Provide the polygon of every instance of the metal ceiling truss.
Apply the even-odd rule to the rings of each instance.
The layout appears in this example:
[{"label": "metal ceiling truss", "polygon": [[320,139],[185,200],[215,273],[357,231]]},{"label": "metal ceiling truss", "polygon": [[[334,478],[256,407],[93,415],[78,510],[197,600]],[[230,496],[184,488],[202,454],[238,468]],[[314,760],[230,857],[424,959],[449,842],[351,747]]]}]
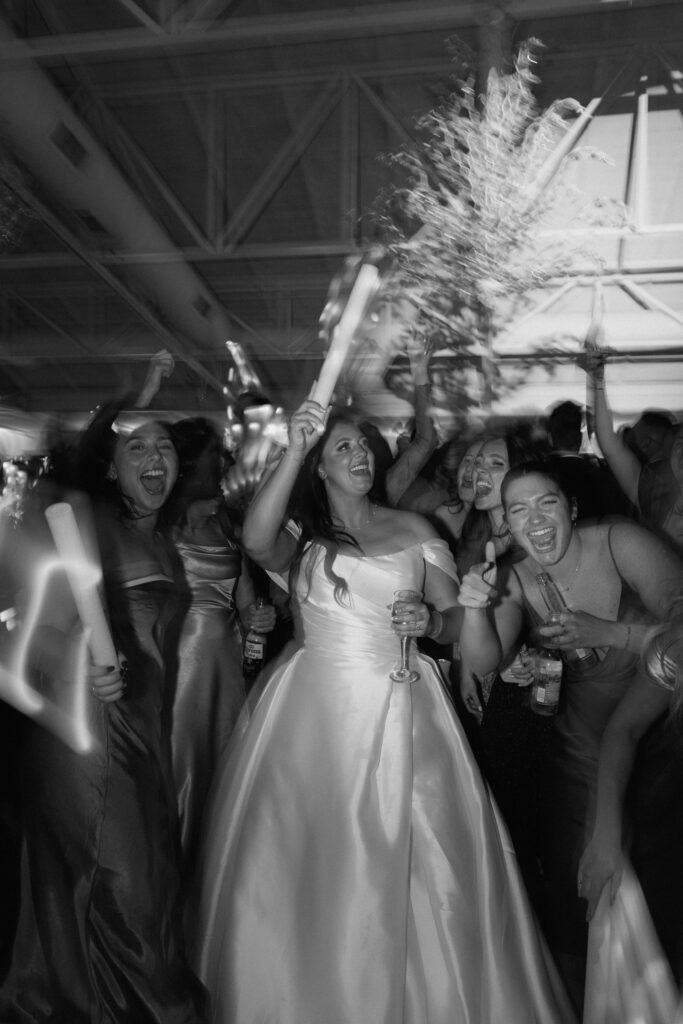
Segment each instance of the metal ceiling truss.
[{"label": "metal ceiling truss", "polygon": [[[37,214],[40,218],[68,248],[72,250],[79,260],[90,268],[143,321],[169,350],[175,354],[196,372],[203,382],[223,394],[223,385],[192,353],[193,346],[188,342],[180,343],[177,332],[171,330],[157,318],[144,301],[140,299],[118,278],[113,274],[90,252],[85,249],[80,241],[67,226],[29,190],[12,182],[11,187],[17,192],[24,203]],[[4,176],[0,165],[0,179]]]},{"label": "metal ceiling truss", "polygon": [[[376,4],[353,8],[341,7],[278,15],[263,15],[238,18],[230,13],[231,5],[226,10],[225,19],[217,25],[214,20],[199,26],[195,18],[185,26],[180,18],[170,18],[170,28],[165,27],[134,0],[117,0],[140,23],[138,28],[107,31],[92,31],[9,41],[0,42],[0,61],[33,59],[39,61],[68,57],[87,56],[91,59],[103,59],[163,50],[167,52],[203,48],[209,45],[223,48],[281,44],[311,40],[316,41],[402,34],[423,31],[440,31],[478,24],[495,3],[484,5],[476,1],[455,3],[451,0],[429,0]],[[509,17],[519,21],[538,17],[549,18],[595,12],[595,0],[508,0],[502,6]],[[667,0],[641,0],[630,5],[636,7],[667,6]]]},{"label": "metal ceiling truss", "polygon": [[230,218],[217,242],[218,251],[234,250],[278,190],[340,102],[348,86],[348,80],[343,76],[335,76],[296,127],[289,138],[276,154],[238,208]]},{"label": "metal ceiling truss", "polygon": [[[15,255],[1,259],[4,268],[88,266],[164,344],[213,389],[222,392],[224,386],[110,269],[148,262],[208,262],[271,260],[310,256],[343,257],[360,245],[359,218],[362,196],[362,169],[360,165],[360,98],[365,98],[399,139],[408,140],[410,133],[371,83],[379,77],[416,77],[428,70],[451,75],[452,61],[428,61],[416,66],[401,62],[357,65],[340,73],[277,70],[270,74],[212,76],[200,82],[181,81],[134,86],[139,97],[179,95],[192,107],[194,97],[203,94],[208,100],[205,123],[195,114],[198,132],[205,145],[207,167],[204,232],[158,170],[103,103],[103,98],[126,95],[126,85],[99,89],[87,80],[77,97],[126,168],[137,187],[151,198],[150,188],[185,228],[196,245],[161,253],[91,252],[33,195],[22,197],[70,250],[62,254]],[[136,0],[117,0],[141,26],[131,32],[91,33],[0,42],[0,60],[50,60],[55,57],[119,57],[162,49],[175,54],[210,43],[225,47],[317,37],[327,39],[383,32],[398,33],[472,24],[481,14],[481,5],[436,2],[376,5],[360,8],[302,14],[235,19],[231,13],[236,4],[219,0],[190,0],[158,4],[158,21]],[[250,243],[244,239],[307,151],[313,140],[339,108],[343,160],[339,198],[339,238],[306,242]],[[227,97],[258,85],[265,90],[319,82],[325,86],[237,208],[226,217],[229,166],[224,112]],[[632,83],[638,96],[632,124],[624,196],[638,234],[683,231],[683,224],[651,225],[647,217],[647,183],[648,61],[654,57],[665,70],[670,96],[683,114],[683,75],[663,46],[655,45],[634,50],[615,78],[588,104],[588,115],[567,132],[566,150],[577,144],[593,118],[624,96],[627,83]],[[293,292],[311,280],[290,271],[290,281],[277,285],[286,324],[286,351],[227,307],[232,317],[257,344],[259,358],[267,361],[293,354],[297,359],[319,358],[315,328],[292,333],[290,309]],[[616,268],[609,268],[597,278],[624,291],[641,304],[683,325],[683,316],[650,294],[643,285],[683,281],[683,266],[626,268],[623,264],[625,248],[622,240]],[[595,8],[594,2],[521,2],[504,5],[511,15],[548,17]],[[585,285],[586,275],[565,280],[528,315],[539,315],[575,287]],[[78,341],[43,315],[55,333],[80,346]],[[558,54],[553,60],[576,59],[576,54]],[[243,287],[268,290],[268,282]],[[212,353],[219,362],[230,357]]]}]

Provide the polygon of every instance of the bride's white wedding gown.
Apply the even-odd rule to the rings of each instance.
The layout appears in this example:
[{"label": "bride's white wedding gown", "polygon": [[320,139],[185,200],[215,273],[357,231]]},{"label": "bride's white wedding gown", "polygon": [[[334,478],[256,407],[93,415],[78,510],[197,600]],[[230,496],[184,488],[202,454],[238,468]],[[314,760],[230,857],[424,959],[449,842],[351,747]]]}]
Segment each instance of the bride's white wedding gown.
[{"label": "bride's white wedding gown", "polygon": [[386,556],[337,555],[333,568],[348,582],[349,601],[341,607],[324,572],[321,548],[310,549],[297,582],[302,645],[269,679],[250,719],[243,723],[217,773],[207,825],[201,875],[196,964],[210,995],[215,1024],[554,1024],[574,1021],[528,905],[509,838],[482,779],[435,664],[413,650],[411,662],[421,676],[412,686],[392,682],[388,674],[398,661],[399,640],[391,628],[389,607],[396,588],[424,588],[425,560],[454,576],[453,562],[443,541],[429,541]]}]

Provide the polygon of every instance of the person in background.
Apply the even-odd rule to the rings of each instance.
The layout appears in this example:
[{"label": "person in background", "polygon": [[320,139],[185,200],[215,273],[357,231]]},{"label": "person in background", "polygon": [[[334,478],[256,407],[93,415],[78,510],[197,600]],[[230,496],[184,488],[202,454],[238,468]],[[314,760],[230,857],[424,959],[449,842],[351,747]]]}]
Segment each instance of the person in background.
[{"label": "person in background", "polygon": [[[601,332],[591,331],[587,339],[585,354],[581,357],[581,364],[587,373],[588,403],[593,407],[597,441],[601,451],[625,496],[638,512],[644,525],[661,534],[663,523],[676,498],[677,489],[668,459],[659,456],[656,462],[642,461],[621,435],[615,432],[606,395],[605,366],[606,356],[603,349],[597,347]],[[666,447],[671,448],[676,428],[670,422],[665,433],[671,437],[665,443],[660,430],[653,435],[642,419],[634,428],[636,446],[640,445],[652,455],[663,456]]]},{"label": "person in background", "polygon": [[437,434],[429,411],[430,399],[429,362],[431,349],[428,341],[417,334],[408,348],[408,354],[413,385],[412,399],[415,412],[415,422],[412,436],[402,435],[397,439],[397,456],[386,472],[385,479],[386,498],[389,505],[424,513],[424,505],[431,506],[433,500],[432,487],[420,474],[438,445]]},{"label": "person in background", "polygon": [[576,499],[578,519],[599,519],[606,515],[628,515],[629,507],[607,466],[594,456],[581,453],[583,412],[582,406],[570,401],[563,401],[553,408],[547,420],[551,449],[547,457],[550,464],[562,481],[564,490]]},{"label": "person in background", "polygon": [[219,489],[224,469],[224,455],[220,438],[211,422],[199,416],[178,421],[172,428],[180,459],[180,477],[169,502],[170,535],[180,557],[191,596],[177,644],[177,676],[171,706],[171,746],[185,874],[189,880],[194,870],[205,802],[216,766],[231,735],[247,696],[243,671],[243,639],[251,628],[264,635],[271,632],[275,624],[275,610],[270,603],[258,607],[252,575]]},{"label": "person in background", "polygon": [[[532,713],[529,707],[528,688],[532,678],[526,646],[528,638],[525,634],[497,671],[482,675],[471,667],[460,642],[452,668],[465,712],[465,726],[485,777],[504,816],[512,837],[528,891],[538,915],[545,927],[544,885],[538,862],[538,835],[542,810],[542,788],[549,722]],[[513,429],[504,435],[485,438],[478,448],[472,467],[473,504],[465,521],[457,550],[456,563],[461,576],[484,559],[487,545],[493,562],[507,556],[513,541],[503,511],[501,484],[508,471],[532,457],[536,450],[527,439]]]},{"label": "person in background", "polygon": [[[177,564],[173,550],[159,530],[159,517],[177,477],[178,458],[168,427],[162,423],[123,416],[119,405],[101,409],[82,438],[78,463],[80,484],[94,502],[96,537],[112,636],[120,664],[88,666],[87,725],[94,742],[87,751],[77,753],[39,719],[31,722],[22,757],[24,862],[20,918],[10,971],[0,993],[0,1019],[8,1024],[51,1021],[69,1024],[134,1021],[138,1024],[202,1024],[203,994],[184,957],[176,821],[164,704],[170,680],[167,641],[176,629]],[[59,576],[32,638],[28,659],[41,692],[58,700],[66,681],[73,681],[84,637],[66,583]]]},{"label": "person in background", "polygon": [[474,440],[464,448],[457,464],[457,468],[454,474],[454,486],[447,484],[447,497],[431,512],[431,518],[446,531],[446,537],[450,542],[452,547],[456,549],[461,536],[463,528],[474,502],[474,468],[475,460],[486,438],[481,437]]},{"label": "person in background", "polygon": [[669,458],[673,436],[672,430],[676,425],[675,418],[671,412],[652,409],[646,409],[640,415],[638,419],[628,431],[626,435],[627,443],[635,453],[643,465],[652,465],[665,461]]},{"label": "person in background", "polygon": [[459,617],[455,568],[447,546],[422,516],[375,504],[370,497],[374,466],[369,444],[348,411],[336,418],[308,399],[290,419],[288,451],[251,503],[244,524],[243,543],[253,558],[270,572],[288,572],[297,616],[298,650],[271,675],[252,714],[219,770],[200,873],[198,965],[211,997],[214,1024],[276,1021],[280,1024],[411,1020],[447,1024],[456,1016],[483,1024],[559,1024],[573,1019],[529,912],[508,838],[492,806],[434,662],[411,650],[408,665],[420,675],[412,684],[396,673],[402,639],[429,634],[442,642],[455,638]]}]

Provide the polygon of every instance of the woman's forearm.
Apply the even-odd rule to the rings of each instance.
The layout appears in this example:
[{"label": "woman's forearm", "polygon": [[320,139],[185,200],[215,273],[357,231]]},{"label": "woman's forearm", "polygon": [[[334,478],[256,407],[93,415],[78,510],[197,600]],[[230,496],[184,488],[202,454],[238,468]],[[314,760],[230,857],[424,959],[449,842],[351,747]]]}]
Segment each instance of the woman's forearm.
[{"label": "woman's forearm", "polygon": [[457,605],[439,610],[435,608],[431,609],[429,624],[425,636],[440,644],[446,645],[454,643],[460,634],[463,620],[463,609]]},{"label": "woman's forearm", "polygon": [[459,639],[462,660],[466,661],[472,672],[481,676],[486,675],[497,670],[501,662],[503,653],[499,636],[488,615],[486,609],[465,608],[463,616]]},{"label": "woman's forearm", "polygon": [[250,503],[245,516],[242,532],[242,545],[249,556],[258,564],[273,570],[285,568],[291,549],[290,536],[283,537],[282,528],[286,519],[288,502],[303,461],[288,449],[277,466],[265,483],[256,493]]},{"label": "woman's forearm", "polygon": [[607,401],[604,376],[594,374],[588,377],[588,389],[591,393],[597,439],[600,449],[622,490],[632,504],[638,506],[638,485],[641,466],[636,456],[614,430],[613,418]]}]

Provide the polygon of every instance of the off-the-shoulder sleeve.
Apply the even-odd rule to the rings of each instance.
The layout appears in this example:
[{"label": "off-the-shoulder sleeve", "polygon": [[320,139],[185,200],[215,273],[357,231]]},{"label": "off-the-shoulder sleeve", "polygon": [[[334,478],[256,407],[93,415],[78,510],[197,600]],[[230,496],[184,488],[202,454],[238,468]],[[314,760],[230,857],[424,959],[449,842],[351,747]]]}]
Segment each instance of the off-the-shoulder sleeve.
[{"label": "off-the-shoulder sleeve", "polygon": [[421,543],[421,548],[423,555],[425,561],[434,565],[452,578],[455,582],[459,584],[459,580],[456,567],[453,556],[447,543],[441,539],[433,539]]}]

